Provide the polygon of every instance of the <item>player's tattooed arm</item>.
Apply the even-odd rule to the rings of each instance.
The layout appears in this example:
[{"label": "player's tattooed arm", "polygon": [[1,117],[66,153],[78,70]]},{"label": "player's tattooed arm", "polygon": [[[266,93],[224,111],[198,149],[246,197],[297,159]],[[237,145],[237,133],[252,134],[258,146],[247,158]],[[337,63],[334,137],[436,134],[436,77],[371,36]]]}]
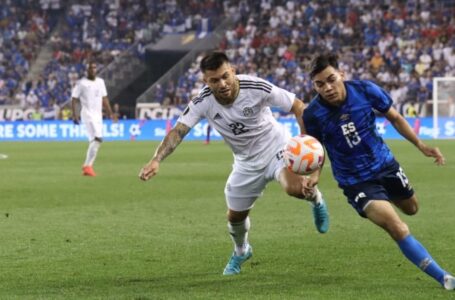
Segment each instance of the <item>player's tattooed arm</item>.
[{"label": "player's tattooed arm", "polygon": [[181,142],[186,135],[187,135],[191,128],[179,122],[169,132],[158,147],[153,158],[156,161],[160,162],[172,153]]}]

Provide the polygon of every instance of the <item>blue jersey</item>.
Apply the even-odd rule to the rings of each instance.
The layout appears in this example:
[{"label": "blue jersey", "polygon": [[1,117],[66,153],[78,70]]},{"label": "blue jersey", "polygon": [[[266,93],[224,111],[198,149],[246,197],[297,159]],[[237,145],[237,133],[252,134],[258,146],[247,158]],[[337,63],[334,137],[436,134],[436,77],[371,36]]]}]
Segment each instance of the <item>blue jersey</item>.
[{"label": "blue jersey", "polygon": [[332,106],[323,101],[318,94],[304,111],[303,119],[307,133],[317,138],[325,147],[332,166],[333,174],[340,186],[347,186],[374,179],[378,172],[395,161],[392,153],[379,134],[376,128],[376,119],[374,109],[382,113],[386,113],[392,105],[392,99],[382,88],[369,81],[345,81],[346,93],[346,101],[339,107]]}]

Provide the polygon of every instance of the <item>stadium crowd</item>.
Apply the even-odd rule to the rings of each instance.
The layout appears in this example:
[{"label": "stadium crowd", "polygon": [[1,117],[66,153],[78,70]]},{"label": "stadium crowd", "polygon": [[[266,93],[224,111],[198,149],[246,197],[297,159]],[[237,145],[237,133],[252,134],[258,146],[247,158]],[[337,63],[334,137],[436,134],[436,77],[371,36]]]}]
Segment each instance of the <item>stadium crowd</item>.
[{"label": "stadium crowd", "polygon": [[[236,66],[238,72],[262,77],[279,86],[294,92],[307,103],[313,96],[311,83],[305,71],[305,65],[313,54],[328,50],[338,52],[342,58],[342,68],[350,79],[367,79],[375,81],[388,89],[401,112],[404,103],[418,102],[418,108],[422,109],[422,104],[432,96],[432,78],[438,76],[455,76],[455,5],[449,1],[440,1],[436,2],[413,0],[403,1],[383,1],[383,5],[373,1],[361,1],[357,0],[343,1],[285,1],[253,0],[239,2],[229,8],[229,15],[238,14],[238,22],[226,34],[219,48],[225,51]],[[197,61],[177,82],[171,82],[157,93],[157,101],[176,105],[185,104],[202,87]]]},{"label": "stadium crowd", "polygon": [[[7,0],[9,2],[1,5],[0,27],[2,31],[0,45],[5,48],[0,54],[0,86],[7,86],[7,89],[1,89],[0,104],[20,103],[21,107],[41,107],[48,110],[69,100],[72,87],[78,78],[84,75],[85,63],[89,60],[95,60],[101,69],[126,51],[133,51],[139,58],[143,58],[145,45],[165,33],[182,32],[189,30],[197,30],[205,18],[215,18],[223,13],[222,7],[216,1],[136,0],[118,0],[114,1],[92,0],[72,1],[60,10],[60,0],[23,0],[17,1]],[[52,59],[48,62],[39,78],[25,82],[24,79],[43,44],[49,40],[53,50]],[[49,3],[59,7],[50,19],[48,11]],[[63,19],[53,32],[59,19]]]},{"label": "stadium crowd", "polygon": [[31,62],[36,58],[40,48],[47,40],[52,30],[56,26],[60,9],[60,0],[43,0],[39,1],[23,0],[5,0],[0,6],[0,104],[4,104],[9,103],[14,94],[20,87],[21,82],[25,77],[29,71]]},{"label": "stadium crowd", "polygon": [[[138,57],[143,57],[145,45],[163,34],[197,29],[203,21],[220,15],[237,16],[233,26],[227,30],[219,48],[225,51],[240,73],[256,75],[293,92],[307,103],[313,96],[311,83],[305,71],[305,65],[313,54],[328,50],[341,54],[342,68],[350,78],[374,80],[390,91],[399,109],[403,103],[417,102],[420,109],[425,101],[431,97],[433,76],[455,76],[455,5],[452,1],[402,0],[373,1],[259,0],[191,1],[127,0],[106,1],[98,0],[80,0],[62,4],[60,0],[7,0],[0,8],[0,46],[0,104],[19,103],[24,107],[40,106],[48,109],[65,103],[70,97],[71,86],[84,74],[84,64],[89,59],[97,60],[100,70],[126,51],[134,51]],[[188,71],[177,80],[157,87],[154,100],[165,105],[185,105],[202,86],[198,65],[200,57]],[[38,79],[31,81],[24,80],[40,49],[48,41],[52,44],[53,56]]]}]

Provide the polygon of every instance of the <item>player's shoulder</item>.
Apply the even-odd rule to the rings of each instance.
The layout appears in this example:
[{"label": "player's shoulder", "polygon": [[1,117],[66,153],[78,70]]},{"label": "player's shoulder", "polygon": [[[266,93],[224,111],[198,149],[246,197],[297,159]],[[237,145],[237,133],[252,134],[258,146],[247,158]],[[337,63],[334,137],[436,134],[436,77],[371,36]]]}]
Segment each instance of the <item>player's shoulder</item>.
[{"label": "player's shoulder", "polygon": [[321,105],[320,99],[319,95],[316,95],[305,108],[303,112],[303,119],[307,132],[312,135],[315,135],[315,131],[319,130],[320,124],[325,122],[324,115],[326,115],[327,109],[325,106]]},{"label": "player's shoulder", "polygon": [[381,89],[380,88],[377,84],[372,81],[368,80],[352,80],[348,81],[345,81],[345,84],[348,89],[351,88],[355,89],[366,94],[369,94],[377,92]]},{"label": "player's shoulder", "polygon": [[261,78],[249,75],[243,74],[238,74],[237,77],[239,81],[239,88],[242,90],[247,90],[265,93],[270,94],[272,90],[273,86],[271,83]]},{"label": "player's shoulder", "polygon": [[80,85],[84,83],[87,79],[86,77],[82,77],[77,80],[76,81],[76,85]]},{"label": "player's shoulder", "polygon": [[195,105],[201,103],[205,102],[206,103],[208,102],[207,99],[214,94],[208,86],[204,86],[200,91],[197,96],[192,99],[191,102],[191,103]]},{"label": "player's shoulder", "polygon": [[323,108],[320,103],[319,95],[316,95],[308,104],[305,108],[303,112],[303,118],[308,121],[310,120],[317,119],[317,115],[319,110],[322,108]]},{"label": "player's shoulder", "polygon": [[77,84],[96,83],[104,83],[104,79],[100,78],[101,77],[96,77],[94,81],[89,79],[88,78],[84,76],[85,77],[82,77],[76,81]]},{"label": "player's shoulder", "polygon": [[377,84],[372,81],[368,80],[349,80],[345,81],[345,84],[350,86],[359,87],[368,87],[377,86]]},{"label": "player's shoulder", "polygon": [[97,83],[101,84],[105,84],[105,83],[104,79],[100,77],[96,77],[96,79],[95,79]]},{"label": "player's shoulder", "polygon": [[81,89],[85,88],[86,84],[86,80],[88,80],[84,77],[80,77],[82,78],[77,79],[73,87],[73,89]]},{"label": "player's shoulder", "polygon": [[304,112],[309,112],[307,113],[313,112],[322,107],[320,100],[320,96],[319,94],[317,95],[311,99],[311,100],[305,108]]}]

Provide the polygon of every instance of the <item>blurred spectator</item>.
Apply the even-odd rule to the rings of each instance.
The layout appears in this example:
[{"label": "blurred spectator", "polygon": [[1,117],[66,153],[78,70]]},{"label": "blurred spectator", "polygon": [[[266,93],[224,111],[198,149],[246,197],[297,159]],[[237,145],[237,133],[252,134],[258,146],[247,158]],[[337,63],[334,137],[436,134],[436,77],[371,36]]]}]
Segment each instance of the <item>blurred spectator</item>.
[{"label": "blurred spectator", "polygon": [[60,109],[58,105],[56,104],[55,99],[51,99],[48,103],[47,107],[42,108],[43,120],[57,120],[59,117],[60,113]]},{"label": "blurred spectator", "polygon": [[40,121],[38,120],[43,120],[43,115],[42,111],[40,107],[40,103],[38,102],[37,101],[34,107],[34,110],[31,115],[31,120]]},{"label": "blurred spectator", "polygon": [[38,102],[39,104],[39,100],[35,92],[31,91],[26,97],[26,107],[35,107]]},{"label": "blurred spectator", "polygon": [[372,69],[372,72],[377,73],[382,66],[384,65],[384,61],[383,57],[380,53],[379,51],[376,51],[370,61],[370,65]]},{"label": "blurred spectator", "polygon": [[69,108],[69,104],[67,104],[63,106],[63,107],[60,111],[60,119],[65,121],[72,120],[72,112],[70,106]]},{"label": "blurred spectator", "polygon": [[413,117],[411,118],[417,117],[417,112],[416,105],[414,101],[411,101],[406,107],[406,109],[404,115],[406,117]]},{"label": "blurred spectator", "polygon": [[430,96],[426,87],[424,86],[420,86],[419,90],[417,93],[416,99],[417,101],[417,111],[418,115],[421,115],[422,110],[426,102],[426,101],[430,99]]},{"label": "blurred spectator", "polygon": [[126,116],[122,111],[119,104],[118,103],[114,103],[113,106],[113,113],[116,119],[117,120],[124,119],[128,118]]}]

